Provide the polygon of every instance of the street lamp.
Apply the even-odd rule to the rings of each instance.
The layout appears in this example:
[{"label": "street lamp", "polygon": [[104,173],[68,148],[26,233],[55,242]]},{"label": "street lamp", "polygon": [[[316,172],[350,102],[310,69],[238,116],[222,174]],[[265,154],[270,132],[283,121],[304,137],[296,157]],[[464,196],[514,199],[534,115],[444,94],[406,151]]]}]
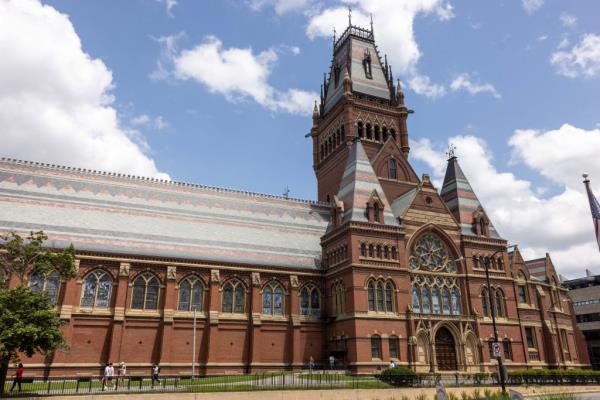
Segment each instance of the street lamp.
[{"label": "street lamp", "polygon": [[[490,309],[492,321],[494,337],[494,342],[498,344],[498,334],[496,325],[495,314],[495,310],[494,303],[492,299],[491,291],[491,287],[489,275],[489,264],[491,259],[497,254],[501,252],[505,251],[505,249],[500,249],[495,251],[491,256],[485,259],[484,266],[485,271],[487,288],[488,302]],[[506,392],[504,370],[502,362],[502,357],[500,353],[497,358],[498,364],[500,382],[503,394]],[[517,247],[514,245],[510,246],[507,246],[506,250],[511,247]]]}]

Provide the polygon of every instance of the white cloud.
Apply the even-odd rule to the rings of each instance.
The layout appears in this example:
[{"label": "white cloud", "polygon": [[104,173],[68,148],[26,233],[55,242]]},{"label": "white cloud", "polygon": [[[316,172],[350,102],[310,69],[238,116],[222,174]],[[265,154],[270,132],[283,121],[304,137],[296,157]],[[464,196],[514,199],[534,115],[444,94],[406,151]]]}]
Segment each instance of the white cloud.
[{"label": "white cloud", "polygon": [[537,11],[543,6],[544,2],[544,0],[522,0],[522,6],[527,13],[531,14]]},{"label": "white cloud", "polygon": [[122,126],[114,106],[112,73],[100,59],[94,59],[84,52],[79,38],[67,16],[35,0],[16,0],[12,1],[0,1],[0,53],[2,57],[0,64],[0,124],[2,131],[2,156],[45,162],[164,178],[169,177],[157,169],[153,160],[143,152],[148,147],[139,132]]},{"label": "white cloud", "polygon": [[563,26],[567,28],[572,28],[576,26],[577,24],[577,18],[574,16],[566,13],[562,13],[560,16],[560,20]]},{"label": "white cloud", "polygon": [[163,116],[158,116],[153,118],[146,114],[142,114],[132,118],[130,121],[132,125],[151,127],[157,130],[161,130],[165,129],[169,126],[168,122],[164,120]]},{"label": "white cloud", "polygon": [[490,93],[494,98],[499,98],[502,96],[500,94],[492,84],[488,83],[481,83],[474,81],[472,77],[468,73],[464,73],[459,75],[451,82],[450,87],[452,91],[458,91],[463,90],[473,95],[481,93]]},{"label": "white cloud", "polygon": [[537,38],[538,40],[539,41],[544,41],[548,39],[548,35],[541,35]]},{"label": "white cloud", "polygon": [[557,72],[565,76],[573,78],[581,76],[590,77],[596,76],[600,71],[600,35],[590,34],[586,34],[579,43],[573,46],[570,50],[564,51],[558,51],[553,53],[550,59],[551,64],[557,68]]},{"label": "white cloud", "polygon": [[[580,276],[586,268],[599,268],[600,260],[587,199],[581,179],[581,172],[588,172],[599,179],[592,180],[596,193],[600,193],[600,159],[588,155],[600,153],[600,130],[587,131],[563,124],[559,129],[546,132],[527,130],[516,130],[509,141],[513,154],[513,161],[524,163],[534,171],[549,178],[560,186],[560,192],[544,197],[545,187],[535,188],[533,182],[519,178],[512,173],[499,171],[493,164],[493,154],[482,139],[469,135],[451,137],[447,142],[456,144],[460,164],[476,193],[500,234],[511,243],[517,243],[529,258],[540,257],[549,251],[560,273],[573,277]],[[412,157],[424,161],[434,170],[434,182],[442,182],[446,161],[441,157],[442,149],[434,146],[425,138],[410,144]]]},{"label": "white cloud", "polygon": [[[338,34],[347,28],[348,22],[348,4],[352,5],[352,21],[354,25],[369,27],[369,14],[373,15],[375,30],[374,34],[379,47],[389,51],[388,59],[393,66],[395,72],[406,78],[412,90],[419,90],[419,94],[434,97],[440,96],[445,91],[441,85],[431,83],[429,78],[418,72],[417,64],[422,55],[415,38],[414,27],[414,21],[417,16],[435,15],[440,20],[445,21],[454,17],[453,8],[446,0],[409,0],[400,2],[396,0],[347,0],[340,4],[325,9],[311,16],[307,25],[306,32],[309,38],[321,37],[332,38],[332,27],[336,27]],[[410,85],[410,80],[414,80],[414,86]]]},{"label": "white cloud", "polygon": [[174,16],[172,13],[172,9],[178,4],[177,0],[155,0],[160,3],[161,3],[165,6],[167,14],[170,18],[173,18]]},{"label": "white cloud", "polygon": [[257,11],[267,6],[272,6],[277,14],[281,15],[289,12],[302,11],[304,10],[313,4],[313,0],[248,0],[248,4],[253,10]]},{"label": "white cloud", "polygon": [[408,81],[408,87],[416,93],[427,97],[434,98],[443,97],[446,93],[446,89],[443,85],[432,83],[429,77],[424,75],[414,74]]},{"label": "white cloud", "polygon": [[167,70],[163,62],[159,62],[157,69],[151,76],[162,78],[168,77],[179,80],[192,80],[203,85],[211,92],[223,95],[230,101],[235,102],[247,100],[252,100],[270,110],[287,112],[291,114],[308,115],[312,112],[312,102],[320,96],[314,92],[309,92],[298,89],[289,89],[285,91],[277,90],[268,83],[274,63],[278,60],[277,52],[271,48],[256,54],[249,48],[224,48],[222,42],[214,36],[207,36],[203,42],[190,49],[178,51],[175,45],[176,40],[171,37],[157,39],[167,47],[166,53],[172,66],[172,70]]}]

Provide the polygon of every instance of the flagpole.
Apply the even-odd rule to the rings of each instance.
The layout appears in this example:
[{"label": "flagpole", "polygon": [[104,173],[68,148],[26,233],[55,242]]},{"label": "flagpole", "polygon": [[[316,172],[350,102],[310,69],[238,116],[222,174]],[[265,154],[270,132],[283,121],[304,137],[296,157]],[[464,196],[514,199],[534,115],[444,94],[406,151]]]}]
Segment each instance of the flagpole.
[{"label": "flagpole", "polygon": [[598,246],[600,251],[600,204],[594,195],[590,186],[589,174],[584,173],[582,175],[584,179],[583,183],[585,185],[589,203],[593,221],[595,234]]}]

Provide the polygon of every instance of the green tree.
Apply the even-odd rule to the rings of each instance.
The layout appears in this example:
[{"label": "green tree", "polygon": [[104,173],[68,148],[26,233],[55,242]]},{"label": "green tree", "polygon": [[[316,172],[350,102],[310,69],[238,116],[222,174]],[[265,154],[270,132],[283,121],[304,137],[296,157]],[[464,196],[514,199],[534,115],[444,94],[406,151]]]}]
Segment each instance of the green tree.
[{"label": "green tree", "polygon": [[11,289],[4,285],[4,280],[0,280],[0,394],[4,392],[7,372],[11,360],[16,360],[20,352],[30,356],[37,352],[47,354],[66,346],[60,327],[62,323],[59,314],[46,294],[31,292],[27,286],[27,279],[31,274],[38,273],[47,274],[54,270],[58,271],[62,279],[67,280],[75,277],[75,248],[71,245],[61,252],[52,251],[43,244],[48,237],[41,232],[32,232],[25,238],[13,232],[6,236],[1,237],[3,250],[0,254],[0,275],[15,276],[19,281],[17,286]]}]

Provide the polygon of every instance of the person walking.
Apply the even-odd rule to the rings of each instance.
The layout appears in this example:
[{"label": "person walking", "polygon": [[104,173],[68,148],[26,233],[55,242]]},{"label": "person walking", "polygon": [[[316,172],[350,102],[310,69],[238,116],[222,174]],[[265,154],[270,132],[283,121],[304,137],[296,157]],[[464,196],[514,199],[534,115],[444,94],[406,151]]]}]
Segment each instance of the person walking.
[{"label": "person walking", "polygon": [[315,364],[313,356],[311,354],[309,361],[309,371],[311,375],[314,369],[315,365]]},{"label": "person walking", "polygon": [[152,370],[152,386],[154,386],[154,385],[155,380],[158,384],[159,382],[159,375],[160,369],[158,365],[159,364],[154,364]]},{"label": "person walking", "polygon": [[11,388],[11,392],[13,391],[16,385],[18,385],[18,391],[21,392],[22,390],[22,383],[24,372],[24,368],[22,363],[19,363],[15,375]]},{"label": "person walking", "polygon": [[107,387],[113,388],[114,368],[112,363],[107,363],[104,372],[103,382],[103,386],[102,390],[104,391]]},{"label": "person walking", "polygon": [[126,375],[127,369],[126,365],[122,360],[119,364],[118,372],[118,377],[116,386],[115,391],[119,386],[120,385],[124,385],[124,379]]},{"label": "person walking", "polygon": [[106,389],[108,373],[109,363],[107,362],[104,367],[101,380],[102,384],[102,391],[105,391]]},{"label": "person walking", "polygon": [[335,357],[332,355],[331,354],[329,358],[330,370],[334,370],[335,364]]}]

